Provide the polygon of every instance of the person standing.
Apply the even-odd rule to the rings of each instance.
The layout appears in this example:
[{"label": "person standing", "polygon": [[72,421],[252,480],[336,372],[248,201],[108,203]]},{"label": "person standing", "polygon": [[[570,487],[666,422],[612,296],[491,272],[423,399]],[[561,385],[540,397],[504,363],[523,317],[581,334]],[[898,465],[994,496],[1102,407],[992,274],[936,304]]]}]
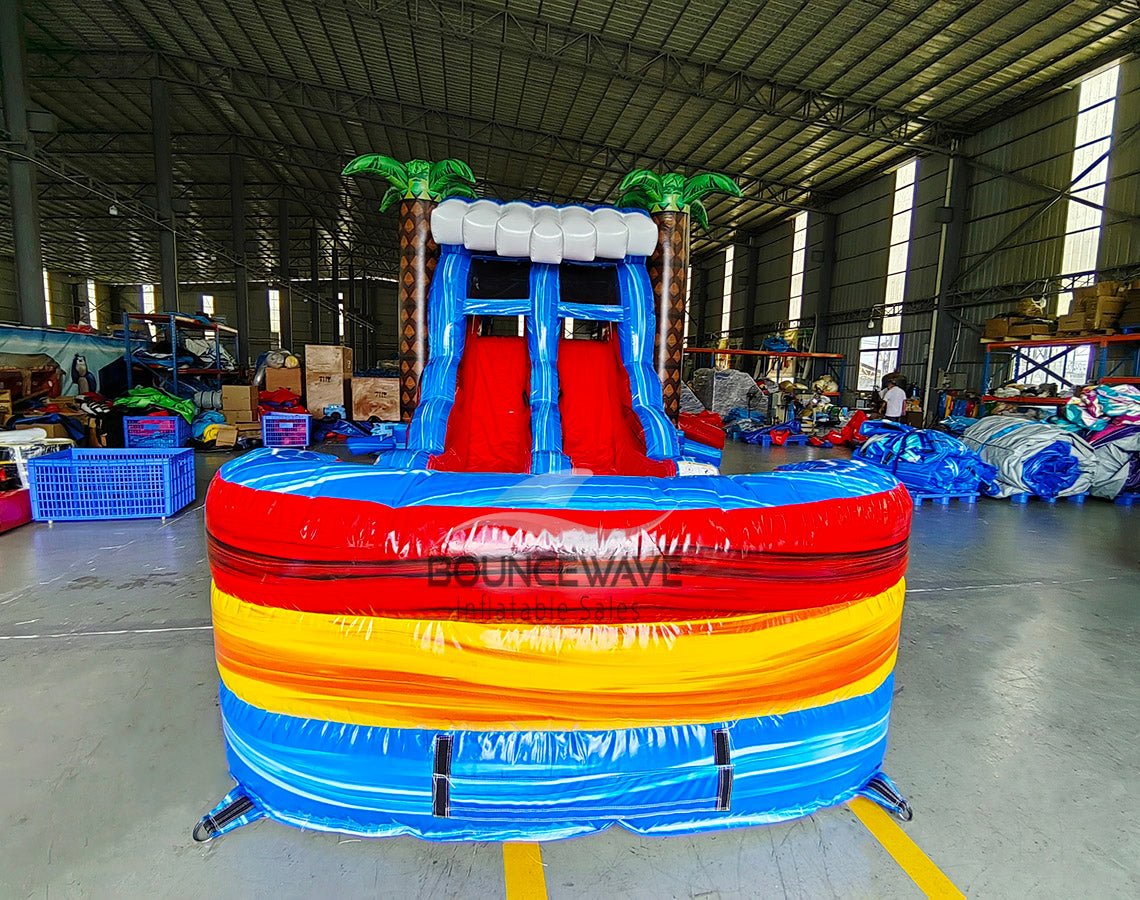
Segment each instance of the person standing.
[{"label": "person standing", "polygon": [[902,423],[905,417],[906,392],[894,381],[889,381],[889,386],[883,396],[885,407],[884,418],[891,421]]}]

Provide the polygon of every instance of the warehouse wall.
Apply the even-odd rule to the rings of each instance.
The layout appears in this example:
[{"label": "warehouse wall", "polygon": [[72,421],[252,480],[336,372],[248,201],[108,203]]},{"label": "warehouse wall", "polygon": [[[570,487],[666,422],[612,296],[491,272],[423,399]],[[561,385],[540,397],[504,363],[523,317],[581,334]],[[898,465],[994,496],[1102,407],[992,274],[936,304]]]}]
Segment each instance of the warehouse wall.
[{"label": "warehouse wall", "polygon": [[[878,333],[881,319],[870,312],[885,296],[894,178],[890,172],[833,201],[822,214],[812,213],[809,219],[802,316],[809,321],[819,309],[825,215],[835,216],[835,237],[830,304],[825,318],[826,344],[815,349],[846,354],[849,365],[848,385],[852,387],[861,338]],[[962,174],[969,181],[965,208],[960,210],[963,234],[959,290],[966,292],[1054,277],[1061,273],[1067,204],[1061,201],[1035,218],[1049,192],[970,166]],[[961,150],[983,164],[1063,188],[1070,182],[1080,88],[1072,87],[969,138]],[[944,155],[920,157],[911,229],[900,356],[902,370],[913,383],[925,382],[942,231],[937,212],[945,203],[948,162]],[[1121,66],[1106,204],[1131,214],[1132,220],[1106,215],[1098,256],[1098,271],[1140,268],[1140,133],[1140,60],[1132,59]],[[793,223],[790,218],[751,238],[759,255],[756,282],[746,297],[734,290],[733,324],[743,325],[745,304],[753,304],[757,343],[786,319],[791,267]],[[971,385],[980,386],[983,354],[978,334],[985,319],[1013,307],[1013,298],[984,303],[967,296],[956,301],[954,370],[965,372]],[[723,264],[719,255],[698,262],[710,275],[710,300],[705,314],[710,331],[718,330]],[[746,253],[742,247],[737,250],[737,272]]]},{"label": "warehouse wall", "polygon": [[15,262],[12,256],[0,254],[0,322],[9,323],[18,323],[20,318],[16,283]]}]

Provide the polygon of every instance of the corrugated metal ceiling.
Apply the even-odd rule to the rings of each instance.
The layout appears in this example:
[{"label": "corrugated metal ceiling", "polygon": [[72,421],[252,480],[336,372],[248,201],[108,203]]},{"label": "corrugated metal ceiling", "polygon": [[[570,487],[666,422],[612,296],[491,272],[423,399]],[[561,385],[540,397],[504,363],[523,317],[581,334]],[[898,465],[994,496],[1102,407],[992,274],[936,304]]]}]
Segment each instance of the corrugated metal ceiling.
[{"label": "corrugated metal ceiling", "polygon": [[[382,185],[340,179],[337,168],[357,152],[380,151],[407,158],[458,156],[470,162],[490,196],[607,202],[624,172],[636,166],[714,168],[742,179],[745,200],[710,203],[715,229],[694,248],[701,253],[738,231],[763,227],[799,206],[817,205],[916,152],[937,147],[1068,81],[1110,54],[1136,51],[1137,4],[1088,0],[774,0],[750,4],[719,0],[581,0],[410,0],[332,0],[319,4],[294,0],[108,0],[39,0],[26,4],[32,100],[56,116],[60,127],[40,145],[126,196],[153,198],[153,164],[149,153],[151,77],[170,81],[177,187],[184,221],[197,224],[213,241],[228,241],[229,154],[246,157],[247,231],[256,253],[274,253],[277,202],[286,198],[294,227],[334,230],[374,269],[394,264],[391,224],[374,211]],[[107,222],[107,203],[42,175],[44,245],[49,264],[66,271],[121,280],[148,280],[157,277],[156,245],[145,223]],[[186,278],[208,279],[227,275],[210,253],[183,246],[181,269]]]}]

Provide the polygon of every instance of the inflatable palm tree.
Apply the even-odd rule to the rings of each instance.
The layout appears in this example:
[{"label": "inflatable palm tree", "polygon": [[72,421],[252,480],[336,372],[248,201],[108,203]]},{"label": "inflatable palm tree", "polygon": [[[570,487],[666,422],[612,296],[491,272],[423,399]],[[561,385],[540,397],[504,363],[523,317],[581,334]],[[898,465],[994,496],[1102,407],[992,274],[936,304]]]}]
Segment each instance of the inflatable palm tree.
[{"label": "inflatable palm tree", "polygon": [[420,380],[426,363],[427,307],[428,290],[439,258],[439,249],[431,235],[430,224],[431,213],[439,201],[454,196],[474,197],[474,176],[469,166],[460,160],[446,159],[434,163],[416,159],[405,163],[381,154],[368,154],[355,157],[343,170],[342,175],[367,174],[387,179],[390,185],[379,204],[382,213],[399,200],[399,219],[400,363],[401,419],[410,421],[418,401]]},{"label": "inflatable palm tree", "polygon": [[708,216],[702,199],[712,193],[723,193],[736,197],[742,196],[741,190],[731,178],[717,173],[703,173],[690,177],[677,173],[658,174],[644,168],[629,173],[619,185],[619,205],[640,207],[648,210],[658,227],[657,248],[647,264],[656,299],[657,329],[655,344],[656,369],[662,382],[665,411],[674,422],[679,418],[680,404],[682,349],[687,298],[686,279],[689,250],[689,218],[691,214],[703,228],[708,229]]}]

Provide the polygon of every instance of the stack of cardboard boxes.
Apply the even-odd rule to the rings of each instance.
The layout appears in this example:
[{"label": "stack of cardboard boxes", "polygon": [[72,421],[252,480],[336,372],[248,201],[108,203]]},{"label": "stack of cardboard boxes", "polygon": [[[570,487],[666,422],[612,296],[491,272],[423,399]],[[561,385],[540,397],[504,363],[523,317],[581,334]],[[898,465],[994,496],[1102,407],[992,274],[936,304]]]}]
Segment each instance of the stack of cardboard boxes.
[{"label": "stack of cardboard boxes", "polygon": [[300,398],[304,398],[304,382],[302,370],[299,366],[295,368],[266,368],[265,373],[265,391],[270,392],[281,390],[287,390]]},{"label": "stack of cardboard boxes", "polygon": [[14,414],[14,409],[11,392],[7,390],[0,390],[0,427],[9,418]]},{"label": "stack of cardboard boxes", "polygon": [[1071,335],[1089,332],[1100,332],[1113,333],[1123,324],[1122,317],[1134,291],[1127,286],[1115,281],[1104,281],[1092,286],[1075,288],[1073,305],[1069,314],[1059,317],[1058,332]]},{"label": "stack of cardboard boxes", "polygon": [[258,387],[251,385],[223,385],[222,390],[222,411],[226,424],[219,427],[215,445],[220,448],[234,446],[240,437],[260,437],[260,429],[258,407]]}]

